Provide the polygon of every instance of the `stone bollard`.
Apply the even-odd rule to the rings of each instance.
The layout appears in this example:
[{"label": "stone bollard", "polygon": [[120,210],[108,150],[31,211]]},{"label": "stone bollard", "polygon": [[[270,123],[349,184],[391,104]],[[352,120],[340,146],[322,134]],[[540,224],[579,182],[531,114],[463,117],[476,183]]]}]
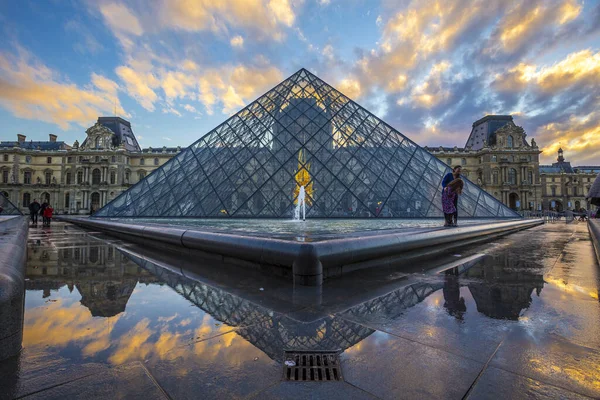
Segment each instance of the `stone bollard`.
[{"label": "stone bollard", "polygon": [[18,217],[0,220],[0,361],[16,355],[20,352],[22,344],[23,334],[25,287],[25,267],[27,251],[28,222],[26,217]]}]

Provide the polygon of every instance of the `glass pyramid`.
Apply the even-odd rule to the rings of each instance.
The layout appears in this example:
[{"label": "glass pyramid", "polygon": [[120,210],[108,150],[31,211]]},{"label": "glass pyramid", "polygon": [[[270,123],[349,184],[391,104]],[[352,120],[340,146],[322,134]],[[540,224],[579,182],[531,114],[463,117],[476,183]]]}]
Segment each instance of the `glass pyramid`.
[{"label": "glass pyramid", "polygon": [[23,215],[21,211],[11,202],[9,201],[7,197],[5,197],[0,191],[0,209],[2,209],[1,213],[0,211],[0,216],[5,215]]},{"label": "glass pyramid", "polygon": [[[441,200],[441,180],[450,168],[387,124],[305,69],[301,69],[214,129],[98,211],[94,217],[253,217],[292,218],[300,186],[305,186],[307,218],[344,218],[382,217],[409,218],[442,217]],[[520,216],[466,179],[464,191],[459,201],[459,211],[462,216],[491,218]]]}]

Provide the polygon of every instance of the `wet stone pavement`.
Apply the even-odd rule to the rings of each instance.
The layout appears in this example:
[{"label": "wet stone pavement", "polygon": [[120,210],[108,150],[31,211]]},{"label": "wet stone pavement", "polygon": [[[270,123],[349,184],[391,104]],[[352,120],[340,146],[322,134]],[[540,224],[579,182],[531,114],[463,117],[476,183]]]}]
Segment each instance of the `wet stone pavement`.
[{"label": "wet stone pavement", "polygon": [[[228,265],[198,262],[192,267],[173,256],[62,223],[30,229],[27,269],[27,285],[23,351],[19,357],[0,364],[0,398],[70,398],[214,399],[247,398],[355,399],[494,398],[600,398],[600,269],[596,262],[585,223],[562,223],[541,226],[459,251],[400,271],[361,271],[326,283],[323,288],[294,288],[289,281]],[[343,382],[283,382],[284,350],[339,350]]]}]

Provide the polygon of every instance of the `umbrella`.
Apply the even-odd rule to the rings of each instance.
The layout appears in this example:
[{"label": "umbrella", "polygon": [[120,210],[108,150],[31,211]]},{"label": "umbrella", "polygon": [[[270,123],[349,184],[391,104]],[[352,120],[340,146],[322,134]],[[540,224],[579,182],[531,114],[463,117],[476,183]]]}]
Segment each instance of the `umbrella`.
[{"label": "umbrella", "polygon": [[591,204],[595,205],[600,207],[600,174],[599,174],[592,185],[589,192],[587,196],[587,199],[589,199]]}]

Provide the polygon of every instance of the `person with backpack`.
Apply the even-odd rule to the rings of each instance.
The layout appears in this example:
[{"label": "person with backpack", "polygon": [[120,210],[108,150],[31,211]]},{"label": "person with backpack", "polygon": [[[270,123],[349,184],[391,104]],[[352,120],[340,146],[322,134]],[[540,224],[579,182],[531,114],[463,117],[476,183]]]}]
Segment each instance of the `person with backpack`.
[{"label": "person with backpack", "polygon": [[33,225],[37,225],[38,219],[38,214],[40,210],[41,207],[39,201],[38,203],[36,199],[34,199],[32,203],[30,203],[28,207],[30,211],[30,216],[32,224]]}]

